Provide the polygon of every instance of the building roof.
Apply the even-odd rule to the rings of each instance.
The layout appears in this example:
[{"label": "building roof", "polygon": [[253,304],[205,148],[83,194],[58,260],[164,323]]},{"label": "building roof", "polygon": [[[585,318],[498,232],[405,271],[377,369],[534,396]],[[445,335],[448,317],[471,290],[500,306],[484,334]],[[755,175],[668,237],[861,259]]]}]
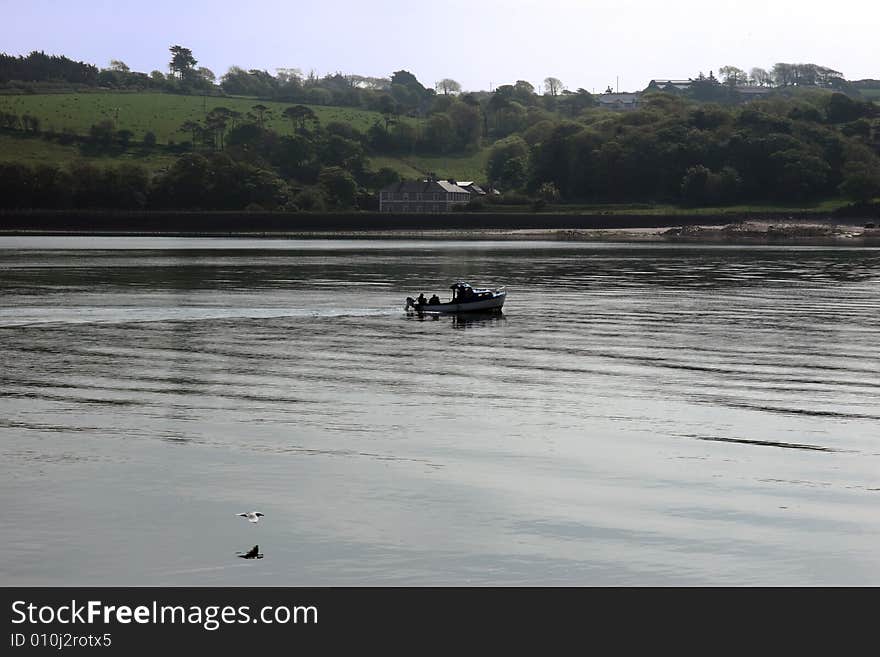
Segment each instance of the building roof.
[{"label": "building roof", "polygon": [[473,192],[479,195],[484,195],[486,192],[479,186],[474,183],[474,181],[457,181],[456,185],[467,190],[465,191]]},{"label": "building roof", "polygon": [[599,103],[614,103],[618,102],[629,103],[637,101],[640,95],[641,94],[626,92],[624,93],[609,93],[597,95],[595,97]]},{"label": "building roof", "polygon": [[390,184],[379,191],[398,193],[429,193],[440,192],[469,194],[468,190],[464,189],[452,182],[445,180],[411,180]]}]

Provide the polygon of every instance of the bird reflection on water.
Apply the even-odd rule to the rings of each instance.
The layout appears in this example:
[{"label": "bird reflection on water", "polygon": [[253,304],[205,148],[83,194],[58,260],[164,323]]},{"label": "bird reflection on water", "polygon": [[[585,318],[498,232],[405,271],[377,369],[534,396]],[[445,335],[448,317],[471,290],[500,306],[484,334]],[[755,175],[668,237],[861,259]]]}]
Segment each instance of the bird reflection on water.
[{"label": "bird reflection on water", "polygon": [[241,558],[246,559],[261,559],[265,556],[259,552],[259,545],[254,545],[250,550],[244,553],[239,552],[235,553]]}]

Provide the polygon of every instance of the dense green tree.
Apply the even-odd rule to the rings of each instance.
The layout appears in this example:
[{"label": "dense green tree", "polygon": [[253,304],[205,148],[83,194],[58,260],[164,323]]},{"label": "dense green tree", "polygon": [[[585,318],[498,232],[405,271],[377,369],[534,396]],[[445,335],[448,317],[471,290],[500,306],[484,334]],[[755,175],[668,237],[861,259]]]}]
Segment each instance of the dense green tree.
[{"label": "dense green tree", "polygon": [[354,206],[357,193],[357,184],[352,175],[340,167],[332,166],[321,170],[318,178],[319,184],[330,204],[338,208],[350,208]]},{"label": "dense green tree", "polygon": [[492,115],[492,127],[490,131],[490,136],[495,139],[500,139],[521,131],[527,126],[527,110],[523,105],[517,102],[509,101]]},{"label": "dense green tree", "polygon": [[827,191],[826,187],[831,169],[825,160],[804,150],[791,149],[773,153],[771,159],[777,168],[775,195],[782,200],[790,201],[802,201],[820,196]]},{"label": "dense green tree", "polygon": [[467,103],[456,101],[449,109],[447,113],[450,119],[455,134],[454,149],[459,150],[468,150],[478,148],[482,132],[482,119],[479,108]]},{"label": "dense green tree", "polygon": [[323,193],[320,189],[312,188],[308,188],[298,192],[294,198],[294,202],[298,209],[308,212],[324,212],[327,208],[327,203]]},{"label": "dense green tree", "polygon": [[209,69],[205,67],[198,67],[196,70],[196,75],[203,80],[212,86],[216,81],[216,76],[214,72]]},{"label": "dense green tree", "polygon": [[[512,136],[494,143],[487,161],[486,175],[490,184],[495,186],[520,188],[526,182],[519,177],[527,174],[529,166],[530,150],[525,140],[518,136]],[[510,162],[517,162],[514,164],[507,164]]]},{"label": "dense green tree", "polygon": [[283,114],[284,117],[290,120],[295,130],[306,131],[306,123],[318,124],[318,118],[314,111],[310,108],[302,105],[298,105],[285,108]]},{"label": "dense green tree", "polygon": [[826,113],[829,122],[834,124],[851,122],[861,118],[869,118],[880,115],[880,109],[873,103],[855,100],[844,94],[840,93],[833,93],[828,100]]},{"label": "dense green tree", "polygon": [[428,120],[425,129],[422,145],[425,150],[436,153],[445,153],[451,151],[454,147],[456,139],[455,129],[451,119],[447,114],[442,113],[432,115]]},{"label": "dense green tree", "polygon": [[394,143],[389,130],[378,123],[374,123],[367,131],[366,136],[366,142],[371,152],[383,154],[393,152],[394,148]]},{"label": "dense green tree", "polygon": [[418,131],[412,124],[405,122],[399,122],[392,127],[391,134],[395,152],[402,153],[412,153],[418,141]]},{"label": "dense green tree", "polygon": [[843,181],[839,186],[839,191],[846,197],[857,202],[867,202],[880,197],[880,165],[873,165],[862,162],[857,162],[846,166],[843,173]]},{"label": "dense green tree", "polygon": [[341,167],[353,173],[361,173],[365,167],[365,155],[362,145],[358,142],[334,134],[329,136],[324,142],[321,151],[321,161],[324,166],[335,167]]}]

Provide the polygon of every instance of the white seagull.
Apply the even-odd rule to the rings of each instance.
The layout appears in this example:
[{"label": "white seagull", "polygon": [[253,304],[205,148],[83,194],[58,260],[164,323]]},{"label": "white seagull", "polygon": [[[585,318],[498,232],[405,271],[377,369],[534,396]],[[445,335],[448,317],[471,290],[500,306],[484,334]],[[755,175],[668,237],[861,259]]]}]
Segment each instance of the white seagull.
[{"label": "white seagull", "polygon": [[252,511],[248,512],[235,514],[238,516],[246,518],[249,522],[254,523],[259,522],[260,517],[264,516],[264,514],[260,512],[256,511]]}]

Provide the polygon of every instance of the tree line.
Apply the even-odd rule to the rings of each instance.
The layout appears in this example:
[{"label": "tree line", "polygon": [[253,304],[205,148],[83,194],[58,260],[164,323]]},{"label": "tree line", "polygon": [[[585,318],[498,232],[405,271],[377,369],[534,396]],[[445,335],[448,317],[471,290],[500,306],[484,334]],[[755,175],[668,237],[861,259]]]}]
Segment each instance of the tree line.
[{"label": "tree line", "polygon": [[98,78],[98,68],[94,65],[72,60],[64,56],[47,55],[43,52],[34,51],[26,56],[12,56],[0,52],[0,84],[4,84],[14,80],[26,82],[30,81],[35,82],[58,81],[92,86],[97,84]]},{"label": "tree line", "polygon": [[811,63],[792,63],[778,62],[769,70],[755,66],[747,73],[739,67],[728,65],[719,68],[719,73],[724,83],[731,85],[773,86],[777,87],[798,86],[814,86],[841,89],[846,86],[847,82],[841,72],[828,67]]},{"label": "tree line", "polygon": [[880,195],[880,146],[876,124],[880,107],[838,93],[817,96],[810,100],[777,98],[735,107],[712,104],[695,105],[671,93],[648,94],[640,110],[612,115],[599,111],[575,121],[543,121],[522,132],[497,141],[491,148],[486,174],[490,183],[500,188],[534,194],[558,193],[564,201],[589,202],[668,202],[692,205],[718,205],[753,202],[802,202],[841,195],[862,201]]}]

